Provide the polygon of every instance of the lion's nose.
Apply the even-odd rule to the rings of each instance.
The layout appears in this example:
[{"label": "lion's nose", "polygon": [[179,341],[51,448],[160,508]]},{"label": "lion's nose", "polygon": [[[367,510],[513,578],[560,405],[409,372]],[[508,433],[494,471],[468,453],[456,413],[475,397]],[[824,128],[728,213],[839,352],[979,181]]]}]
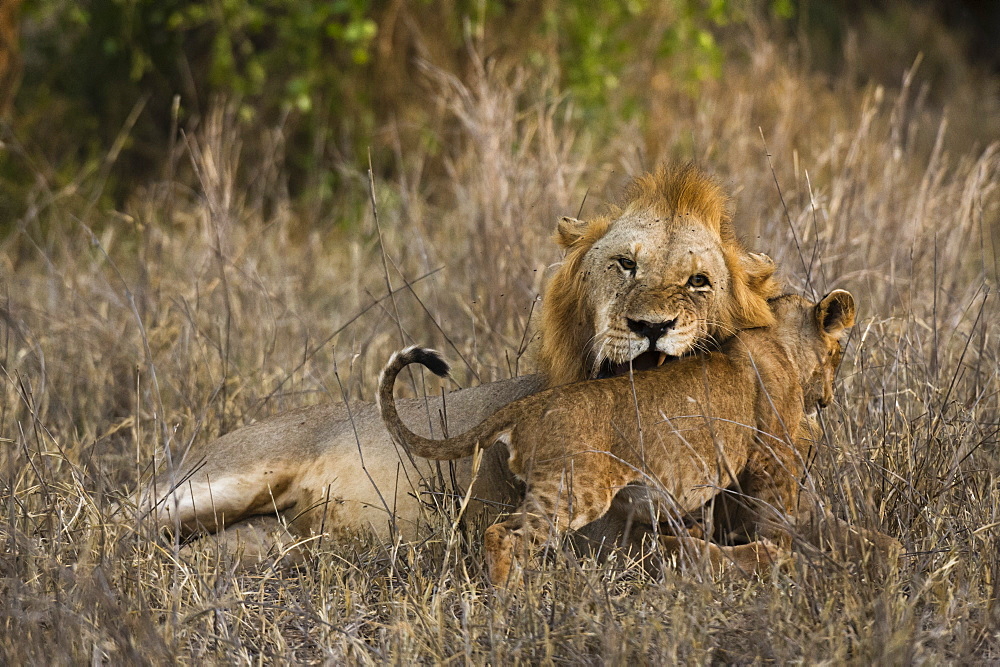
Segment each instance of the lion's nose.
[{"label": "lion's nose", "polygon": [[630,330],[641,337],[648,338],[651,345],[665,333],[674,327],[676,319],[673,319],[660,322],[652,322],[641,320],[636,320],[628,319],[627,324]]},{"label": "lion's nose", "polygon": [[828,391],[824,388],[823,394],[817,402],[819,407],[823,409],[827,408],[832,402],[833,398],[832,391]]}]

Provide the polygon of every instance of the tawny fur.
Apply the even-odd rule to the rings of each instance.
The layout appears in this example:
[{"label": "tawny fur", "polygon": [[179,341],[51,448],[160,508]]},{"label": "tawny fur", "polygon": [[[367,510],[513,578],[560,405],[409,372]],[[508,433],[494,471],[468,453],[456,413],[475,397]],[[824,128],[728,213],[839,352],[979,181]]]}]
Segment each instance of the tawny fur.
[{"label": "tawny fur", "polygon": [[[693,336],[679,341],[684,353],[735,330],[769,322],[761,307],[777,291],[773,264],[766,256],[746,253],[735,238],[725,198],[717,184],[693,167],[660,170],[637,180],[620,202],[592,221],[561,220],[556,238],[567,253],[546,290],[540,333],[545,343],[540,353],[543,374],[504,380],[425,399],[400,400],[402,418],[425,436],[442,436],[441,414],[447,415],[449,433],[470,428],[509,403],[546,387],[592,376],[596,356],[594,321],[600,312],[615,314],[612,329],[631,345],[642,345],[621,324],[630,314],[639,317],[667,316],[678,310],[677,302],[685,302]],[[403,455],[387,433],[373,403],[335,403],[298,409],[240,429],[176,455],[172,463],[158,460],[154,480],[137,495],[138,519],[181,534],[223,531],[263,516],[280,517],[293,536],[306,537],[322,532],[344,535],[363,530],[387,541],[397,534],[408,540],[420,538],[428,521],[428,487],[438,487],[435,465]],[[494,515],[498,508],[520,502],[520,487],[508,469],[503,446],[489,451],[476,471],[468,458],[457,462],[453,478],[446,474],[443,489],[463,495],[472,484],[469,514]],[[643,528],[662,532],[635,515],[637,491],[617,495],[615,505],[605,517],[579,532],[597,545],[641,545]],[[636,251],[637,267],[631,302],[616,301],[610,274],[585,276],[589,266],[607,266],[608,256]],[[714,294],[696,301],[677,293],[692,269],[692,258],[714,271]]]},{"label": "tawny fur", "polygon": [[606,514],[616,493],[630,484],[645,484],[663,492],[650,496],[661,514],[679,516],[696,511],[721,490],[736,484],[748,500],[748,534],[791,543],[780,521],[795,518],[797,487],[803,472],[803,454],[795,448],[804,410],[832,401],[833,377],[841,358],[840,335],[855,322],[855,303],[850,293],[838,289],[815,305],[795,295],[771,300],[772,325],[738,333],[715,351],[682,359],[658,369],[613,378],[575,383],[516,401],[464,434],[439,441],[410,432],[397,415],[392,389],[397,373],[409,363],[421,363],[443,377],[448,367],[435,352],[413,347],[393,355],[381,376],[377,400],[388,430],[412,455],[441,460],[461,458],[501,441],[508,445],[510,470],[527,484],[525,501],[509,519],[490,528],[483,539],[490,580],[499,584],[506,582],[514,555],[520,552],[522,540],[531,546],[550,532],[581,528]]},{"label": "tawny fur", "polygon": [[[779,294],[780,287],[774,277],[774,264],[767,256],[748,253],[734,234],[728,200],[718,184],[699,169],[689,165],[677,168],[662,168],[633,182],[622,200],[591,221],[563,218],[554,237],[567,254],[545,289],[538,363],[549,387],[593,377],[595,365],[601,361],[601,341],[607,336],[641,346],[644,341],[626,326],[627,319],[660,321],[676,319],[675,332],[690,324],[691,331],[675,350],[664,350],[673,357],[683,353],[706,339],[725,340],[738,330],[767,325],[773,321],[766,300]],[[706,273],[712,284],[695,299],[685,285],[693,273]],[[615,262],[622,256],[636,263],[634,275],[624,277]],[[618,363],[627,361],[624,355],[611,359]]]}]

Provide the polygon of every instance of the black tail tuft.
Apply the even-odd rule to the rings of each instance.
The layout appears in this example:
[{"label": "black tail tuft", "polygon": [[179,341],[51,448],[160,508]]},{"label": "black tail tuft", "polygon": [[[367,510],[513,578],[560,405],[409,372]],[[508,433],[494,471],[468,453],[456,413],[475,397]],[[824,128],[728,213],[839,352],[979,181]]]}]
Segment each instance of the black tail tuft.
[{"label": "black tail tuft", "polygon": [[450,366],[436,350],[426,348],[414,347],[407,355],[407,363],[418,363],[426,367],[432,372],[440,377],[448,377],[450,370]]}]

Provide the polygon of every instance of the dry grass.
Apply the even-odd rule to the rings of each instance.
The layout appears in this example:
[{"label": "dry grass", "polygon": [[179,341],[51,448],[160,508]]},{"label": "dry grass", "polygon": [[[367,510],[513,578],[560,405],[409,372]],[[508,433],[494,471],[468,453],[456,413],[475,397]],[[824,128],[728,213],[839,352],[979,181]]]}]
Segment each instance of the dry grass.
[{"label": "dry grass", "polygon": [[[149,186],[122,211],[97,210],[100,173],[56,192],[40,182],[32,207],[0,254],[0,658],[4,663],[341,661],[364,662],[813,662],[888,663],[1000,660],[996,599],[1000,398],[1000,310],[997,306],[1000,148],[985,144],[952,151],[946,121],[918,94],[919,70],[893,91],[822,80],[787,65],[783,52],[765,38],[749,38],[747,60],[734,59],[724,78],[693,102],[659,79],[648,86],[649,122],[595,137],[572,121],[552,85],[524,71],[493,65],[465,84],[434,70],[445,150],[443,177],[418,149],[398,148],[399,179],[376,184],[379,219],[394,299],[389,301],[364,173],[341,199],[340,221],[320,219],[281,196],[280,160],[248,165],[241,160],[239,134],[225,110],[177,142],[179,164],[193,164],[197,188],[169,180]],[[529,370],[517,353],[547,265],[559,258],[547,237],[559,214],[588,213],[628,178],[661,160],[694,159],[712,168],[735,195],[738,227],[749,244],[774,256],[791,288],[805,292],[845,286],[858,296],[863,312],[840,376],[839,403],[825,413],[825,439],[811,473],[835,513],[899,537],[910,553],[902,570],[882,577],[841,557],[803,562],[761,581],[713,580],[696,572],[670,572],[657,579],[615,562],[554,560],[514,598],[491,595],[467,540],[446,549],[436,538],[423,545],[327,544],[305,566],[289,571],[238,572],[231,553],[187,552],[141,539],[109,518],[113,503],[153,457],[288,408],[342,397],[371,399],[378,368],[401,343],[455,344],[472,365],[458,371],[465,385]],[[977,107],[952,108],[966,128]]]}]

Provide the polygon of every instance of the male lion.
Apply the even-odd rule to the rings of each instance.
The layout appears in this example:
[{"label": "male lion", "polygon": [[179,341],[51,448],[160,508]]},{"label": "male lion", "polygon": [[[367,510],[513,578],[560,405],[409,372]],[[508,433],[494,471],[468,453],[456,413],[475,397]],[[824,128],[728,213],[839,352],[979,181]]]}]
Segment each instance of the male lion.
[{"label": "male lion", "polygon": [[444,378],[450,370],[436,351],[414,346],[392,355],[380,378],[377,401],[388,431],[411,454],[440,461],[471,456],[476,449],[502,442],[508,446],[510,470],[526,484],[525,500],[510,517],[485,531],[484,548],[489,578],[495,585],[507,582],[514,554],[541,541],[553,528],[556,533],[585,526],[608,512],[614,495],[629,484],[643,483],[663,491],[649,496],[661,512],[679,517],[702,508],[719,491],[735,483],[748,501],[747,532],[790,544],[791,538],[779,523],[797,510],[797,487],[803,471],[803,453],[796,449],[798,431],[804,412],[832,401],[833,377],[842,357],[841,334],[855,322],[855,304],[851,293],[837,289],[815,304],[793,294],[770,301],[776,317],[775,325],[741,331],[715,351],[680,359],[660,369],[550,389],[512,403],[464,434],[443,440],[425,438],[410,431],[399,418],[392,391],[397,374],[408,364],[419,363]]},{"label": "male lion", "polygon": [[[442,414],[450,431],[467,430],[512,401],[553,385],[650,367],[746,328],[770,324],[773,318],[766,300],[779,292],[770,258],[747,252],[734,235],[727,200],[719,186],[696,167],[662,169],[636,180],[620,202],[590,222],[563,218],[554,237],[567,254],[545,287],[538,359],[541,374],[500,381],[431,398],[399,401],[399,413],[425,436],[442,437]],[[435,464],[410,458],[396,448],[372,403],[344,403],[303,408],[236,430],[185,454],[175,465],[164,465],[138,501],[142,516],[151,515],[156,525],[186,533],[200,530],[215,532],[255,516],[280,514],[295,536],[366,529],[385,539],[396,531],[407,539],[417,536],[423,520],[425,481],[435,477]],[[474,477],[470,460],[459,462],[453,479],[487,507],[520,502],[519,490],[507,468],[501,448],[493,448]],[[601,526],[599,532],[619,533],[627,519]]]},{"label": "male lion", "polygon": [[557,227],[556,239],[568,253],[546,290],[542,318],[542,346],[538,363],[549,387],[590,378],[623,374],[630,368],[639,370],[659,365],[667,357],[682,356],[708,340],[724,340],[740,329],[771,324],[772,316],[765,300],[780,293],[772,261],[764,255],[748,254],[734,235],[726,199],[719,186],[691,167],[673,171],[659,171],[636,180],[627,191],[622,205],[611,206],[605,215],[586,222],[564,217]]}]

